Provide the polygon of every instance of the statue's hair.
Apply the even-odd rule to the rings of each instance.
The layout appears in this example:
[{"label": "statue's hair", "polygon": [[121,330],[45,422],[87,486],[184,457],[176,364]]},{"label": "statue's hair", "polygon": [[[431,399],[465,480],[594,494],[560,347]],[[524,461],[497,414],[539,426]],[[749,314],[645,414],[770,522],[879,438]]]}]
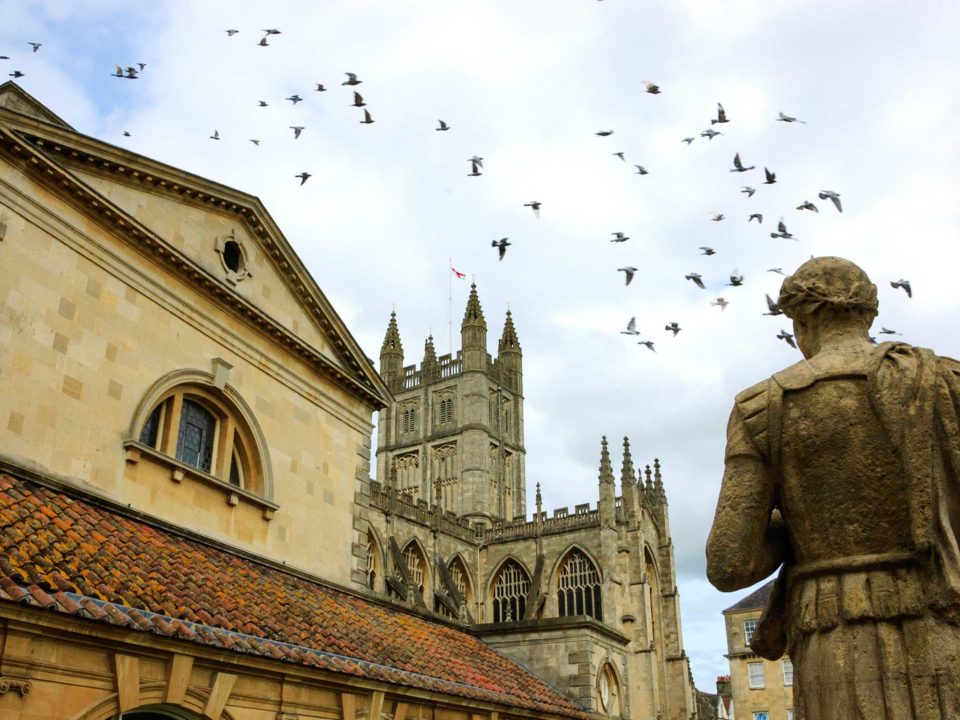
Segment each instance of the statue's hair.
[{"label": "statue's hair", "polygon": [[795,319],[825,311],[838,315],[847,314],[860,314],[872,321],[878,313],[877,288],[862,269],[850,261],[836,257],[819,257],[804,263],[795,273],[784,280],[781,288],[778,305],[787,317]]}]

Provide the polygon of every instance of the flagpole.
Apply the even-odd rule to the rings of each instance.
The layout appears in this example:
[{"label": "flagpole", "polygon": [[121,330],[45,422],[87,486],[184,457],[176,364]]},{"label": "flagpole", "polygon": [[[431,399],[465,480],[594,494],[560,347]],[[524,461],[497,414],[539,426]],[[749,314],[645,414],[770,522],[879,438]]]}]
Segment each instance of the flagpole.
[{"label": "flagpole", "polygon": [[449,352],[452,360],[453,355],[452,344],[452,333],[453,329],[452,312],[452,278],[453,274],[452,257],[447,260],[449,265],[448,280],[448,334]]}]

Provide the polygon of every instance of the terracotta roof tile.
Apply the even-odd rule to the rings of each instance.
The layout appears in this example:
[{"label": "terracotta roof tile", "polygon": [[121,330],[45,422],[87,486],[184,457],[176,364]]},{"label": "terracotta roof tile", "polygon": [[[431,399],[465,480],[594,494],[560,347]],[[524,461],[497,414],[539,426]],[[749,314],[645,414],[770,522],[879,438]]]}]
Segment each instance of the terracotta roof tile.
[{"label": "terracotta roof tile", "polygon": [[567,697],[466,632],[305,579],[21,479],[0,474],[0,600],[28,603],[105,622],[245,653],[252,653],[370,679],[579,719],[594,717]]}]

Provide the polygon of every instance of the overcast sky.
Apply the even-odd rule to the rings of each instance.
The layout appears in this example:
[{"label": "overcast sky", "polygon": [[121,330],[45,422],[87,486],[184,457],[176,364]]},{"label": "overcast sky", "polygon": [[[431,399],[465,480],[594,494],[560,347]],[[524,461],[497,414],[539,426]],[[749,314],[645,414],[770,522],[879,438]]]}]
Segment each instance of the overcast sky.
[{"label": "overcast sky", "polygon": [[[788,321],[763,316],[765,292],[776,297],[782,277],[766,270],[778,266],[788,273],[811,255],[840,254],[860,263],[879,286],[881,325],[901,332],[907,341],[960,357],[957,329],[960,198],[960,6],[952,2],[699,0],[574,0],[219,2],[20,1],[2,3],[0,78],[20,69],[20,85],[83,133],[259,196],[370,357],[377,358],[391,307],[395,305],[408,365],[421,360],[425,336],[432,330],[440,352],[448,352],[448,262],[477,280],[493,353],[509,303],[524,352],[528,506],[536,482],[542,483],[546,509],[596,501],[600,435],[607,434],[615,448],[629,434],[637,464],[661,459],[670,505],[686,645],[698,686],[707,691],[727,668],[721,611],[746,593],[720,594],[705,581],[703,549],[719,488],[726,421],[735,393],[801,357],[775,335]],[[375,124],[366,125],[343,79],[354,71]],[[701,137],[720,101],[730,118],[713,141]],[[454,282],[453,323],[457,333],[469,284]],[[147,63],[138,81],[112,78],[113,67]],[[621,334],[631,316],[656,353]],[[843,214],[816,196],[824,188],[842,193]],[[770,238],[781,215],[797,241]],[[489,242],[503,236],[512,242],[502,263]],[[913,299],[888,284],[902,277],[912,281]],[[483,176],[467,177],[474,154],[484,157]],[[729,173],[736,151],[753,172]],[[734,268],[746,276],[742,287],[724,287]],[[701,272],[708,289],[699,290],[683,275]],[[267,28],[281,29],[264,48],[256,45]],[[630,287],[617,267],[639,268]],[[776,185],[763,185],[763,166],[777,173]],[[684,328],[675,339],[663,327],[672,320]],[[816,203],[819,213],[794,209],[806,199]],[[644,80],[661,85],[661,95],[646,94]],[[616,230],[631,238],[620,245],[607,241]],[[775,122],[781,111],[807,124]],[[722,295],[730,304],[723,312],[709,302]],[[763,226],[746,222],[753,212],[763,213]],[[541,201],[540,219],[523,203]],[[743,184],[758,189],[751,199],[739,191]],[[313,174],[303,187],[294,175]],[[291,125],[306,128],[294,141]],[[436,132],[438,118],[452,129]]]}]

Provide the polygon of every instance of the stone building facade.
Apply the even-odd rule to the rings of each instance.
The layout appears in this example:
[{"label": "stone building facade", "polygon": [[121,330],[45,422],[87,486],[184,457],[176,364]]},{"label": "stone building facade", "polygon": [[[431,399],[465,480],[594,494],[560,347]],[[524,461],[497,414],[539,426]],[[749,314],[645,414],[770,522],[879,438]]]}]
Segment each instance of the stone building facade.
[{"label": "stone building facade", "polygon": [[475,284],[468,298],[461,327],[461,351],[437,357],[432,337],[426,340],[421,364],[407,364],[395,313],[391,315],[380,354],[380,372],[394,399],[378,415],[377,480],[358,504],[358,529],[366,531],[367,587],[396,600],[454,617],[472,627],[487,643],[519,661],[596,713],[635,718],[686,719],[697,716],[695,692],[683,647],[668,506],[659,460],[637,471],[626,437],[617,472],[605,437],[601,440],[598,491],[595,502],[544,512],[538,485],[530,518],[526,506],[522,352],[512,315],[508,310],[493,358],[487,351],[487,325]]},{"label": "stone building facade", "polygon": [[723,683],[730,696],[734,711],[729,714],[739,720],[793,720],[793,669],[791,661],[786,655],[776,661],[767,660],[755,654],[749,646],[753,634],[773,587],[772,580],[757,590],[749,594],[723,612],[728,646],[727,656],[730,668],[730,675]]}]

